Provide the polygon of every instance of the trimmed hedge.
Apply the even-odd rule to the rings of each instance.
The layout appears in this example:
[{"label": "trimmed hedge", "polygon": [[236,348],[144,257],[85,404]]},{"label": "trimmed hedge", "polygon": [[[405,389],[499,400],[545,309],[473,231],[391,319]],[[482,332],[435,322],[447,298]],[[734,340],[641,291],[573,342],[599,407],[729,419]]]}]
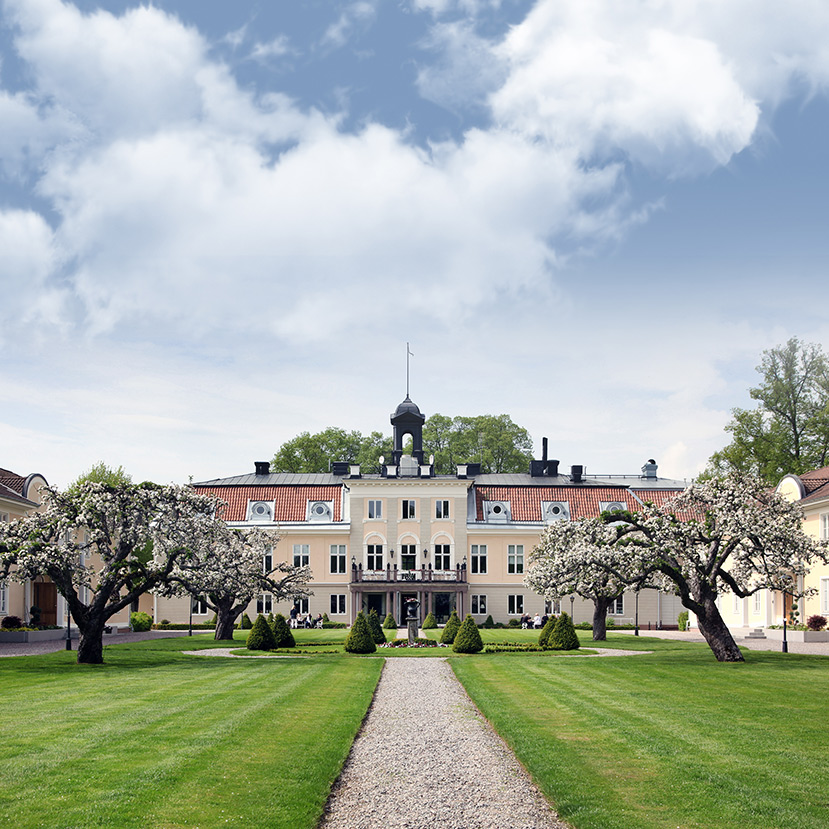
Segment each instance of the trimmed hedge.
[{"label": "trimmed hedge", "polygon": [[386,642],[386,638],[380,623],[378,615],[375,609],[372,608],[369,612],[367,619],[372,637],[375,644],[383,644]]},{"label": "trimmed hedge", "polygon": [[455,610],[453,610],[443,630],[440,640],[441,644],[453,644],[456,636],[461,626],[461,622]]},{"label": "trimmed hedge", "polygon": [[549,647],[549,640],[558,618],[551,614],[550,616],[539,634],[538,645],[543,648]]},{"label": "trimmed hedge", "polygon": [[[186,623],[177,623],[164,622],[152,625],[152,630],[190,630],[190,625]],[[192,628],[194,630],[215,630],[215,623],[193,623]]]},{"label": "trimmed hedge", "polygon": [[142,632],[149,631],[152,626],[153,620],[147,613],[138,611],[130,614],[130,622],[133,632]]},{"label": "trimmed hedge", "polygon": [[388,613],[384,620],[383,625],[383,629],[397,629],[397,624],[394,618],[391,613]]},{"label": "trimmed hedge", "polygon": [[557,621],[549,637],[547,647],[558,650],[574,650],[579,648],[580,644],[570,617],[566,612],[562,612]]},{"label": "trimmed hedge", "polygon": [[483,643],[477,626],[471,614],[467,614],[454,640],[453,647],[453,651],[457,653],[479,653],[483,648]]},{"label": "trimmed hedge", "polygon": [[264,616],[259,613],[247,637],[246,646],[247,650],[273,650],[276,646],[273,633]]},{"label": "trimmed hedge", "polygon": [[295,648],[296,642],[284,616],[278,612],[273,619],[273,624],[270,625],[275,643],[274,648]]},{"label": "trimmed hedge", "polygon": [[434,629],[438,627],[436,620],[432,612],[431,612],[426,616],[420,628],[424,630],[429,629]]},{"label": "trimmed hedge", "polygon": [[371,634],[370,627],[362,610],[357,615],[353,625],[346,638],[344,648],[348,653],[364,654],[376,652],[376,645]]}]

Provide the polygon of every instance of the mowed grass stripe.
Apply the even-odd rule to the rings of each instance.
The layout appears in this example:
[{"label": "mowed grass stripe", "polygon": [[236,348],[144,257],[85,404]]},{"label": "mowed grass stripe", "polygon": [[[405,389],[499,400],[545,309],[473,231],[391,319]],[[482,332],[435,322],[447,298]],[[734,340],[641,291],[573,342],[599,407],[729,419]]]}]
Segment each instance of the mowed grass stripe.
[{"label": "mowed grass stripe", "polygon": [[823,748],[829,736],[816,690],[829,678],[829,660],[818,657],[781,658],[779,654],[747,654],[747,665],[719,665],[706,649],[686,647],[683,652],[577,661],[507,655],[481,660],[452,660],[452,666],[474,700],[518,754],[564,817],[580,829],[609,826],[642,827],[824,827],[829,824],[829,799],[815,783],[829,771]]},{"label": "mowed grass stripe", "polygon": [[[218,825],[308,827],[314,826],[370,701],[382,665],[380,661],[335,658],[261,661],[202,659],[146,650],[108,654],[108,664],[99,669],[67,664],[65,654],[2,660],[0,670],[7,706],[25,713],[7,733],[10,739],[0,765],[4,785],[0,794],[0,825],[112,827]],[[53,670],[46,695],[32,693],[31,677],[39,673],[33,662],[40,662],[41,673]]]}]

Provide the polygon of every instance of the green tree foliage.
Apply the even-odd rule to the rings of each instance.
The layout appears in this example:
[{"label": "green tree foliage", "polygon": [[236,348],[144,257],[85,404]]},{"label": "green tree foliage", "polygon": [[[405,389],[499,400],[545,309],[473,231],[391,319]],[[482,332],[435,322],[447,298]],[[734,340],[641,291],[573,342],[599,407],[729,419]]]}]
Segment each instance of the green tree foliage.
[{"label": "green tree foliage", "polygon": [[384,620],[383,625],[383,629],[397,629],[397,624],[392,614],[388,613]]},{"label": "green tree foliage", "polygon": [[461,626],[461,622],[457,613],[455,610],[453,610],[443,630],[440,641],[443,644],[450,644],[454,643],[455,638]]},{"label": "green tree foliage", "polygon": [[544,648],[550,647],[549,640],[553,630],[558,620],[554,615],[550,615],[547,622],[546,622],[539,635],[538,641],[538,645]]},{"label": "green tree foliage", "polygon": [[348,653],[363,654],[372,653],[376,651],[376,645],[371,634],[368,622],[363,612],[360,610],[347,636],[344,648]]},{"label": "green tree foliage", "polygon": [[431,611],[426,617],[423,622],[421,626],[423,630],[429,629],[433,629],[437,628],[437,623],[435,617]]},{"label": "green tree foliage", "polygon": [[375,609],[370,609],[368,616],[368,622],[373,640],[376,644],[384,644],[386,640],[378,615]]},{"label": "green tree foliage", "polygon": [[459,653],[479,653],[483,648],[483,643],[477,626],[471,614],[467,614],[455,637],[453,645],[453,651]]},{"label": "green tree foliage", "polygon": [[278,613],[274,616],[272,625],[271,626],[274,638],[275,648],[293,648],[297,644],[283,614]]},{"label": "green tree foliage", "polygon": [[116,468],[107,466],[103,461],[94,464],[69,485],[67,492],[76,493],[80,485],[86,482],[91,482],[103,484],[116,487],[132,484],[132,478],[120,465]]},{"label": "green tree foliage", "polygon": [[711,457],[705,476],[719,475],[731,471],[759,476],[766,484],[774,484],[786,473],[800,474],[826,465],[829,457],[829,362],[820,345],[804,343],[793,337],[787,343],[764,352],[758,371],[762,379],[758,386],[750,389],[751,397],[759,403],[755,409],[735,408],[726,430],[732,434],[732,442]]},{"label": "green tree foliage", "polygon": [[152,618],[147,613],[138,611],[140,612],[132,612],[130,615],[130,623],[131,627],[134,632],[141,632],[150,631],[152,624]]},{"label": "green tree foliage", "polygon": [[250,650],[273,650],[276,646],[273,633],[264,616],[260,613],[254,622],[246,641],[246,647]]},{"label": "green tree foliage", "polygon": [[[527,430],[512,422],[508,415],[486,415],[449,417],[435,413],[427,419],[423,431],[424,456],[434,455],[436,474],[452,474],[458,464],[479,462],[484,473],[527,472],[532,455],[532,440]],[[330,471],[330,461],[342,461],[360,465],[365,471],[378,468],[380,455],[390,459],[392,448],[392,438],[376,431],[367,435],[332,427],[315,434],[304,432],[281,446],[274,456],[271,466],[274,471],[322,473]]]},{"label": "green tree foliage", "polygon": [[580,644],[571,619],[567,612],[562,612],[555,624],[552,631],[549,636],[547,647],[557,650],[574,650],[579,648]]}]

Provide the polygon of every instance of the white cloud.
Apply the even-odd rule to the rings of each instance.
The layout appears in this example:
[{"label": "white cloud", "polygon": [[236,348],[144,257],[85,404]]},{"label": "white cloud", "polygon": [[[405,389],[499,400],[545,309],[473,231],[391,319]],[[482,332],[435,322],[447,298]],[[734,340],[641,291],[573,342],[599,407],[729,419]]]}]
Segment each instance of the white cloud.
[{"label": "white cloud", "polygon": [[366,27],[370,25],[376,15],[376,0],[372,2],[365,0],[357,0],[347,5],[336,21],[326,28],[320,42],[322,47],[335,49],[343,47],[356,32],[364,31]]}]

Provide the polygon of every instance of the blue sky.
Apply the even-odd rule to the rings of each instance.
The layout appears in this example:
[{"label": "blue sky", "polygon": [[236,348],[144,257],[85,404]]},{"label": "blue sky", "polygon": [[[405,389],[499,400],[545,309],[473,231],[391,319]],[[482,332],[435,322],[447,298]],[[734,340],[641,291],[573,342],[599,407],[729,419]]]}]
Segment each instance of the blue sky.
[{"label": "blue sky", "polygon": [[426,414],[508,413],[565,464],[584,463],[590,472],[635,472],[651,456],[668,477],[693,477],[725,442],[730,409],[748,405],[762,351],[795,336],[825,345],[829,339],[825,302],[829,7],[811,2],[758,0],[398,0],[245,2],[4,0],[0,7],[0,416],[0,465],[64,485],[99,459],[157,481],[198,480],[243,472],[301,431],[328,427],[389,431],[388,416],[405,394],[406,341],[412,343],[411,393]]}]

